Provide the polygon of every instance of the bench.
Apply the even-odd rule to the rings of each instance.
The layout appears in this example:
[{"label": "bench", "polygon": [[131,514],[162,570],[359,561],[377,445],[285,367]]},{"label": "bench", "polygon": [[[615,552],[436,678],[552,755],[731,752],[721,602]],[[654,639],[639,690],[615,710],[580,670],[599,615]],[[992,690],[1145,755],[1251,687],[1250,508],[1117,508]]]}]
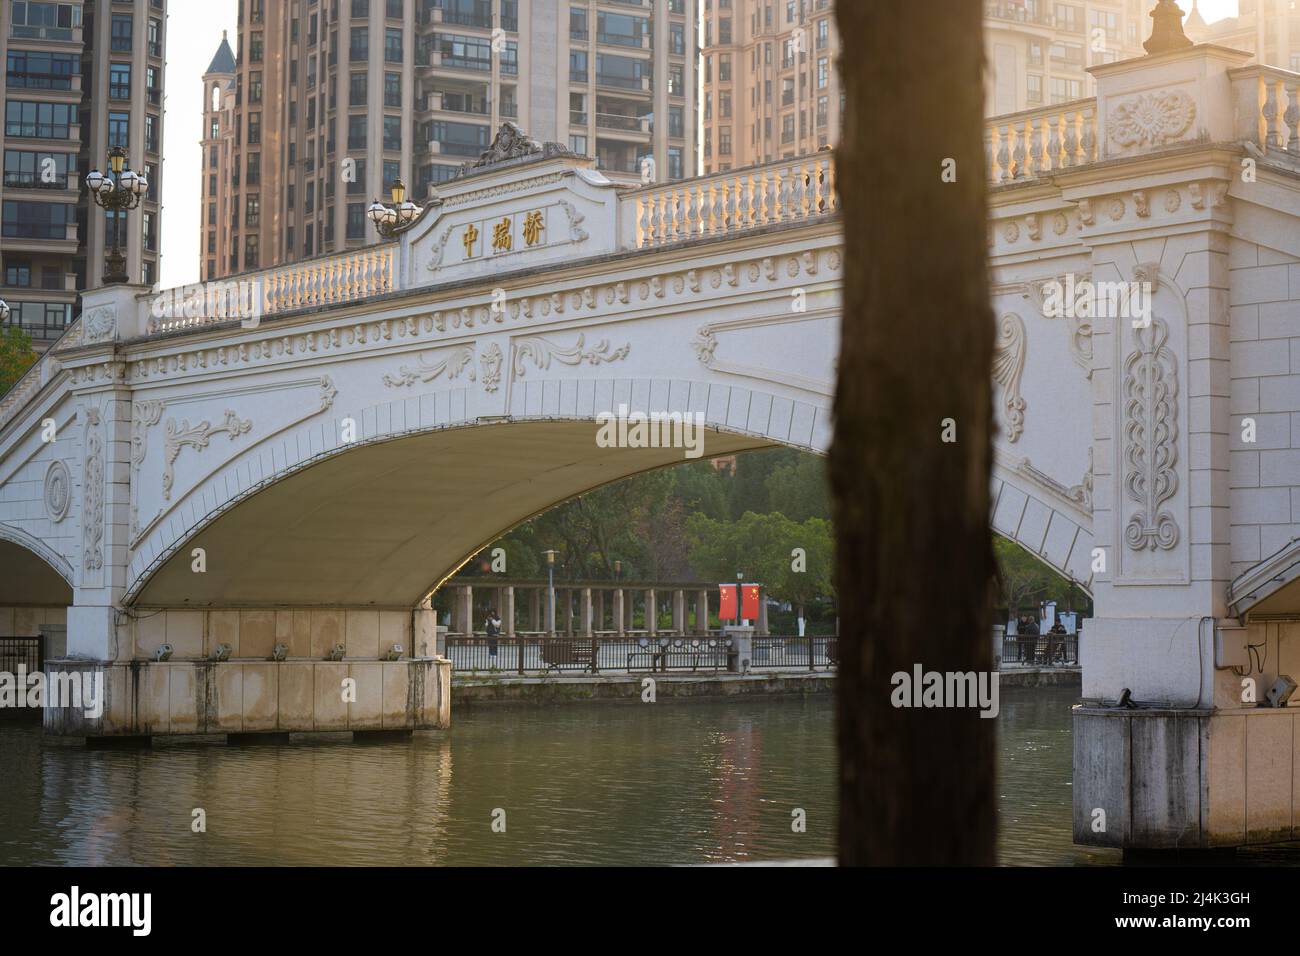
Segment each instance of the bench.
[{"label": "bench", "polygon": [[595,642],[591,640],[573,640],[547,639],[542,642],[542,663],[546,669],[565,670],[594,671],[593,662],[595,647]]}]

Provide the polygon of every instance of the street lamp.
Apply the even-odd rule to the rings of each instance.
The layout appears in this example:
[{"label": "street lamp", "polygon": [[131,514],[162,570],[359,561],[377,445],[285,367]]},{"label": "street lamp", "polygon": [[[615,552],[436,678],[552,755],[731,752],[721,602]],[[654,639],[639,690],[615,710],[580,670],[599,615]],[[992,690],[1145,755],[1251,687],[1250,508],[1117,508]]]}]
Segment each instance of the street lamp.
[{"label": "street lamp", "polygon": [[[95,203],[109,212],[124,212],[137,208],[149,188],[148,177],[141,173],[131,170],[127,164],[127,152],[123,147],[115,146],[109,150],[109,173],[105,174],[94,168],[85,176],[85,183]],[[121,284],[129,282],[126,267],[126,260],[121,248],[121,238],[125,220],[124,215],[121,220],[113,219],[113,241],[111,249],[106,256],[103,280],[105,284]]]},{"label": "street lamp", "polygon": [[555,632],[555,603],[554,570],[557,551],[552,549],[544,552],[547,558],[548,578],[547,634],[553,636]]},{"label": "street lamp", "polygon": [[736,621],[737,627],[742,624],[741,610],[743,571],[736,571],[737,584],[736,601],[736,610],[737,616]]},{"label": "street lamp", "polygon": [[385,204],[376,199],[368,209],[368,215],[383,238],[392,238],[411,225],[419,216],[424,208],[408,199],[406,185],[398,177],[391,186],[392,205]]}]

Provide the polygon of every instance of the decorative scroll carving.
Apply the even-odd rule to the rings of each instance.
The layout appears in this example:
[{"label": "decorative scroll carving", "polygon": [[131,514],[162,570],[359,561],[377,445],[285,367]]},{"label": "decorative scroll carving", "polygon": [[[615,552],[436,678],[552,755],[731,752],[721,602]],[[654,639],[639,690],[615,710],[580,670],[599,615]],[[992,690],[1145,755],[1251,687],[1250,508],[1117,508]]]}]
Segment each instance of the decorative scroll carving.
[{"label": "decorative scroll carving", "polygon": [[432,272],[437,270],[441,267],[444,256],[446,246],[453,231],[451,227],[447,227],[444,231],[432,250],[430,261],[428,265],[428,270]]},{"label": "decorative scroll carving", "polygon": [[1142,148],[1162,146],[1181,137],[1191,125],[1196,115],[1196,105],[1191,96],[1180,90],[1157,92],[1145,92],[1121,101],[1112,108],[1107,125],[1108,135],[1115,144],[1123,148]]},{"label": "decorative scroll carving", "polygon": [[486,392],[495,392],[499,386],[503,362],[503,354],[498,344],[494,342],[489,344],[480,357],[480,366],[482,373],[482,381]]},{"label": "decorative scroll carving", "polygon": [[712,367],[718,342],[716,335],[707,326],[700,329],[696,337],[690,343],[696,354],[699,361],[707,367]]},{"label": "decorative scroll carving", "polygon": [[1025,403],[1019,391],[1026,353],[1026,332],[1023,320],[1015,313],[1005,313],[1000,320],[995,348],[993,367],[994,379],[1002,388],[1001,401],[1005,416],[1006,436],[1009,442],[1016,442],[1023,430]]},{"label": "decorative scroll carving", "polygon": [[579,226],[585,220],[585,216],[581,213],[568,200],[561,200],[557,203],[562,209],[566,215],[570,229],[570,237],[573,242],[580,242],[588,239],[588,233]]},{"label": "decorative scroll carving", "polygon": [[1091,445],[1088,449],[1088,466],[1080,484],[1070,487],[1066,492],[1066,496],[1073,501],[1077,502],[1086,512],[1092,513],[1093,509],[1094,479],[1093,452]]},{"label": "decorative scroll carving", "polygon": [[319,413],[328,410],[332,405],[337,394],[337,389],[334,385],[331,378],[327,376],[322,376],[320,380],[320,404]]},{"label": "decorative scroll carving", "polygon": [[1168,326],[1164,320],[1154,317],[1149,327],[1134,329],[1138,347],[1128,355],[1124,365],[1124,458],[1127,464],[1124,486],[1128,497],[1141,506],[1130,518],[1125,529],[1125,542],[1134,550],[1172,549],[1179,540],[1180,531],[1173,514],[1159,508],[1177,492],[1177,368],[1175,356],[1168,346]]},{"label": "decorative scroll carving", "polygon": [[131,516],[131,534],[133,542],[139,534],[138,506],[136,502],[139,470],[147,453],[147,439],[148,429],[159,421],[165,404],[162,400],[146,400],[133,403],[131,442],[131,493],[132,497]]},{"label": "decorative scroll carving", "polygon": [[[472,362],[474,349],[470,346],[461,346],[453,351],[446,359],[435,364],[428,363],[423,355],[417,356],[417,366],[402,365],[399,369],[399,374],[395,376],[384,374],[383,381],[387,387],[394,388],[411,385],[418,381],[428,383],[445,373],[449,379],[455,378]],[[468,378],[473,381],[475,374],[471,367]]]},{"label": "decorative scroll carving", "polygon": [[514,373],[517,378],[525,376],[524,360],[529,357],[540,370],[547,370],[554,359],[566,365],[576,366],[585,361],[592,365],[624,359],[629,353],[631,345],[625,345],[611,352],[608,340],[602,340],[592,348],[584,351],[585,336],[580,333],[574,346],[565,349],[541,337],[531,337],[520,339],[515,346]]},{"label": "decorative scroll carving", "polygon": [[53,523],[59,523],[66,515],[70,504],[71,494],[71,480],[68,468],[61,460],[55,460],[48,468],[44,482],[44,502],[48,514]]},{"label": "decorative scroll carving", "polygon": [[103,306],[89,310],[83,318],[82,332],[85,343],[94,343],[112,338],[116,330],[116,309],[112,306]]},{"label": "decorative scroll carving", "polygon": [[100,570],[103,565],[104,502],[104,468],[103,443],[99,434],[100,412],[96,407],[85,407],[85,453],[83,479],[83,565],[86,571]]},{"label": "decorative scroll carving", "polygon": [[555,156],[570,156],[574,155],[569,148],[559,143],[549,142],[544,144],[529,137],[518,124],[507,120],[501,125],[491,146],[480,154],[479,159],[467,168],[487,167],[511,160],[537,156],[548,158]]},{"label": "decorative scroll carving", "polygon": [[206,420],[191,428],[187,420],[182,420],[178,426],[175,419],[168,419],[165,425],[165,464],[163,478],[163,496],[165,500],[170,500],[174,477],[173,466],[183,447],[188,445],[200,451],[207,447],[213,435],[225,432],[231,442],[238,436],[251,430],[252,421],[239,419],[234,411],[227,409],[224,418],[220,424],[213,426]]}]

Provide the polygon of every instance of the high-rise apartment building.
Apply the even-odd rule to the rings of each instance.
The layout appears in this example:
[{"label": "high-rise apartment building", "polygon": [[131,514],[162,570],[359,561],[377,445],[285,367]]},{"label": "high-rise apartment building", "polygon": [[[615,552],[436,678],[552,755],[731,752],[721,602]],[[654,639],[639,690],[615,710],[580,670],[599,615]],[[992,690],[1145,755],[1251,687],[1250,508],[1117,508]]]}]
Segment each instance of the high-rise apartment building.
[{"label": "high-rise apartment building", "polygon": [[1086,71],[1089,66],[1145,55],[1142,44],[1151,31],[1150,11],[1156,3],[1152,0],[985,0],[984,30],[987,65],[985,102],[987,115],[1002,115],[1096,95],[1092,77]]},{"label": "high-rise apartment building", "polygon": [[[90,0],[71,2],[4,0],[0,8],[0,40],[7,64],[3,137],[4,175],[0,196],[0,251],[4,272],[0,295],[11,308],[10,322],[25,327],[40,350],[57,338],[76,314],[78,290],[101,286],[105,255],[116,231],[126,221],[122,244],[131,280],[152,285],[159,275],[160,213],[166,0]],[[117,144],[127,149],[129,164],[149,176],[149,192],[137,210],[110,216],[93,204],[82,182],[90,168],[107,169],[107,151]]]},{"label": "high-rise apartment building", "polygon": [[364,212],[400,176],[418,201],[487,149],[502,121],[514,120],[534,139],[558,142],[595,159],[608,177],[633,182],[648,174],[659,180],[692,176],[696,143],[696,0],[240,0],[238,56],[232,58],[224,40],[204,82],[204,183],[201,276],[209,279],[372,243],[378,239]]},{"label": "high-rise apartment building", "polygon": [[837,141],[844,101],[836,65],[841,49],[831,0],[701,0],[703,27],[702,56],[702,135],[700,158],[703,171],[709,173],[807,154]]},{"label": "high-rise apartment building", "polygon": [[1188,37],[1199,43],[1212,43],[1256,54],[1256,59],[1264,64],[1300,72],[1300,7],[1292,0],[1238,0],[1238,15],[1207,24],[1202,17],[1196,0],[1192,0],[1192,8],[1184,22],[1184,28]]}]

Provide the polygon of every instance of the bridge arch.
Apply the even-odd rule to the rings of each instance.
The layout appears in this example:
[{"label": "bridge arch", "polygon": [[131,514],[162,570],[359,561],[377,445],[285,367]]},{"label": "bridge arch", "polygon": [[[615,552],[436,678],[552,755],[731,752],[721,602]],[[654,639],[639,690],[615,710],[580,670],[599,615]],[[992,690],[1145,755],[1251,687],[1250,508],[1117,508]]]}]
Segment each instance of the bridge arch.
[{"label": "bridge arch", "polygon": [[67,606],[73,603],[73,570],[65,558],[36,537],[12,524],[0,522],[0,606],[29,605],[52,606]]},{"label": "bridge arch", "polygon": [[[470,417],[468,389],[443,390],[346,412],[261,443],[236,456],[174,503],[139,544],[130,566],[125,603],[141,606],[245,606],[299,604],[413,606],[472,554],[519,523],[577,495],[639,473],[688,461],[682,448],[618,448],[616,455],[595,443],[600,418],[628,410],[701,415],[705,431],[703,458],[780,445],[823,454],[830,444],[829,402],[819,395],[813,402],[759,389],[680,379],[572,379],[528,383],[511,395],[507,417],[488,419]],[[204,548],[205,572],[192,571],[193,548]],[[347,444],[339,439],[348,420],[356,425],[356,440]]]}]

